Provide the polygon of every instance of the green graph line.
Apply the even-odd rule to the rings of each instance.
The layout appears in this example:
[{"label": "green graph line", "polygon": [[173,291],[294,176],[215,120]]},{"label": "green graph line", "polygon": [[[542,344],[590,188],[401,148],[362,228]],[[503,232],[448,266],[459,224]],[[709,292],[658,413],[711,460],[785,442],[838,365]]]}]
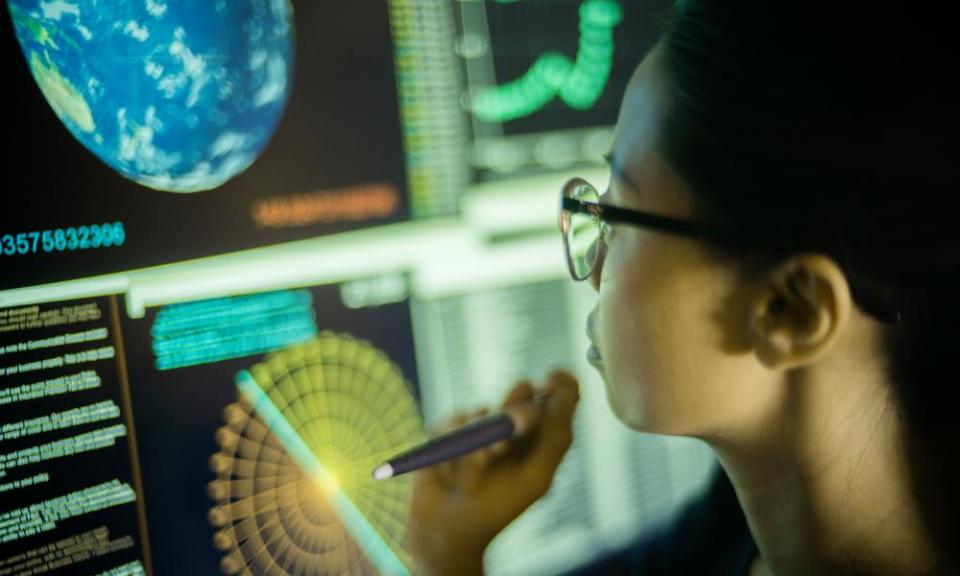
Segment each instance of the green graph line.
[{"label": "green graph line", "polygon": [[574,61],[557,52],[546,52],[539,57],[523,77],[507,83],[478,91],[472,98],[471,110],[479,119],[490,122],[502,122],[530,115],[558,97],[570,107],[579,110],[586,110],[595,104],[606,86],[612,66],[614,50],[613,30],[622,21],[623,13],[620,4],[615,0],[584,0],[579,9],[579,26],[580,34],[578,52]]},{"label": "green graph line", "polygon": [[323,465],[265,392],[261,389],[248,371],[241,371],[236,378],[236,384],[239,390],[261,416],[268,427],[290,456],[326,497],[347,530],[372,562],[382,574],[399,575],[409,575],[410,571],[367,519],[341,488],[332,472]]}]

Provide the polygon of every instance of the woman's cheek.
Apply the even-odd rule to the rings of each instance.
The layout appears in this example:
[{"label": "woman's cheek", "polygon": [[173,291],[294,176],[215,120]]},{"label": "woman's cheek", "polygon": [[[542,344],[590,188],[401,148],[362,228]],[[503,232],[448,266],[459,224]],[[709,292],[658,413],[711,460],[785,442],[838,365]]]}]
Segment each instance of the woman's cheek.
[{"label": "woman's cheek", "polygon": [[629,263],[622,259],[623,251],[614,249],[608,252],[608,259],[604,261],[603,276],[601,280],[599,320],[600,324],[601,353],[603,357],[606,378],[614,393],[620,401],[628,400],[630,383],[633,378],[632,374],[636,369],[636,344],[642,336],[642,298],[637,281],[631,270],[624,267]]}]

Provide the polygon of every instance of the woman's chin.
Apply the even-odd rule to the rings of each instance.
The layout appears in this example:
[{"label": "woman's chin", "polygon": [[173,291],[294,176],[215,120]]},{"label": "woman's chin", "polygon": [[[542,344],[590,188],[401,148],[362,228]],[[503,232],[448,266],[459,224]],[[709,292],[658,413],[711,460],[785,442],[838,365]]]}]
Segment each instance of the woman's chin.
[{"label": "woman's chin", "polygon": [[645,405],[642,398],[636,397],[629,401],[625,401],[617,394],[615,388],[604,378],[607,399],[611,412],[622,424],[633,431],[649,433],[673,435],[679,434],[673,427],[655,414],[650,413],[649,406]]},{"label": "woman's chin", "polygon": [[637,426],[643,423],[638,421],[637,414],[618,397],[613,387],[607,379],[605,375],[601,372],[605,385],[606,395],[609,408],[613,414],[622,424],[631,429],[638,431],[644,431]]}]

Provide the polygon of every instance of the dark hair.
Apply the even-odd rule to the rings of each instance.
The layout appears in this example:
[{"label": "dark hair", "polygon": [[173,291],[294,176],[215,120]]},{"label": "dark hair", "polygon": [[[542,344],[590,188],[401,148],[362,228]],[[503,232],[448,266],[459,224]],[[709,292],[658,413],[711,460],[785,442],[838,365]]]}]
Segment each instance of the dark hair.
[{"label": "dark hair", "polygon": [[899,410],[910,436],[915,492],[943,552],[951,554],[959,541],[960,503],[956,494],[960,487],[960,420],[953,348],[960,321],[960,220],[955,215],[960,127],[956,29],[952,19],[931,7],[879,2],[781,2],[774,0],[681,0],[660,46],[660,65],[666,79],[666,116],[658,147],[666,160],[685,180],[698,202],[700,219],[746,236],[775,259],[802,251],[818,251],[834,258],[846,275],[858,308],[885,323],[887,356]]}]

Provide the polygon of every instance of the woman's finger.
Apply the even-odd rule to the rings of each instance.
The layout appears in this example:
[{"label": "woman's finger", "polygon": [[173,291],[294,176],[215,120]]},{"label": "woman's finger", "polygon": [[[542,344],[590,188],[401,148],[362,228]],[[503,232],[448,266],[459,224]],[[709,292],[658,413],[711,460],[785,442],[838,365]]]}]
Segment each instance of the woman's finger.
[{"label": "woman's finger", "polygon": [[543,407],[540,424],[533,439],[532,453],[524,465],[528,475],[543,493],[547,490],[557,467],[573,441],[573,418],[579,398],[579,386],[575,378],[570,373],[557,371],[549,376],[545,391],[550,397]]},{"label": "woman's finger", "polygon": [[458,476],[459,485],[464,492],[469,494],[475,491],[484,481],[488,474],[492,453],[489,448],[482,448],[465,455],[459,465]]},{"label": "woman's finger", "polygon": [[431,430],[430,436],[435,437],[450,431],[463,425],[469,418],[469,414],[464,412],[460,412],[449,418],[438,425]]},{"label": "woman's finger", "polygon": [[[447,460],[433,465],[432,467],[438,479],[447,487],[453,487],[457,484],[456,468],[453,461]],[[434,438],[464,425],[470,418],[469,414],[461,412],[457,414],[440,424],[431,432],[430,436]]]},{"label": "woman's finger", "polygon": [[[536,393],[534,386],[529,380],[523,380],[516,385],[507,395],[501,406],[502,410],[510,412],[516,420],[521,420],[520,427],[524,432],[535,425],[536,415],[529,413],[534,407],[532,401]],[[516,437],[497,442],[491,448],[491,455],[499,458],[515,452],[518,444]]]},{"label": "woman's finger", "polygon": [[504,409],[519,405],[532,400],[535,392],[533,385],[529,380],[524,380],[520,382],[509,392],[501,406],[501,409]]}]

